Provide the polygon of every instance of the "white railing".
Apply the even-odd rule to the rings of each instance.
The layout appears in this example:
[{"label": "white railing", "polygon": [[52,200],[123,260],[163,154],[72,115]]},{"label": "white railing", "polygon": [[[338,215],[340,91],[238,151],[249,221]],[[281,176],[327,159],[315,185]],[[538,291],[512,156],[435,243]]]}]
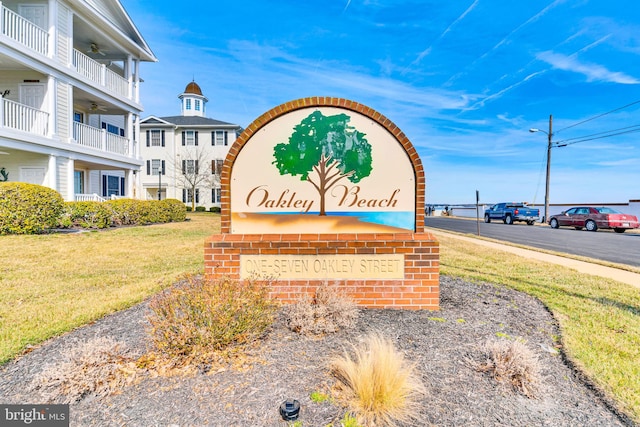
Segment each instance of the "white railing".
[{"label": "white railing", "polygon": [[80,145],[86,146],[104,151],[128,156],[130,152],[129,148],[130,144],[129,139],[114,134],[108,133],[106,130],[97,128],[78,122],[74,122],[74,140]]},{"label": "white railing", "polygon": [[115,153],[127,156],[129,153],[129,140],[126,138],[105,131],[106,145],[106,151]]},{"label": "white railing", "polygon": [[81,202],[90,201],[104,202],[106,199],[100,196],[95,193],[91,194],[75,194],[75,201]]},{"label": "white railing", "polygon": [[2,34],[39,53],[46,56],[48,55],[48,32],[22,17],[8,8],[2,6],[2,19],[0,24],[2,25]]},{"label": "white railing", "polygon": [[104,87],[111,92],[124,97],[129,98],[129,82],[124,78],[106,67],[106,65],[99,63],[76,49],[73,49],[73,66],[78,73],[97,84]]},{"label": "white railing", "polygon": [[43,136],[47,136],[48,132],[49,113],[45,112],[26,105],[22,104],[3,98],[1,104],[0,114],[2,126],[13,129],[36,134]]}]

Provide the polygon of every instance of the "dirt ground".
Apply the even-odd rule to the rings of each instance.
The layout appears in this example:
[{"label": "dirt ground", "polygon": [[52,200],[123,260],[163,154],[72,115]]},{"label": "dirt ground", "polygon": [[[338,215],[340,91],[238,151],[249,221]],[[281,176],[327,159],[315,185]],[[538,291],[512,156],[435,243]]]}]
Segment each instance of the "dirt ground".
[{"label": "dirt ground", "polygon": [[[334,402],[313,403],[309,395],[314,392],[330,393],[335,382],[328,369],[329,358],[343,353],[371,332],[377,332],[390,339],[409,361],[413,362],[427,390],[415,426],[632,426],[633,422],[615,409],[615,405],[586,382],[564,357],[554,337],[560,336],[555,320],[538,301],[522,293],[489,284],[476,284],[445,276],[441,280],[441,311],[361,310],[357,325],[352,329],[320,337],[304,337],[288,330],[281,318],[263,342],[248,351],[247,362],[241,365],[217,367],[190,375],[166,376],[141,375],[135,383],[112,395],[100,398],[90,394],[70,406],[71,426],[287,426],[278,413],[279,406],[289,397],[301,402],[300,420],[303,426],[338,426],[346,410]],[[96,337],[113,337],[139,356],[146,351],[148,344],[145,331],[145,303],[109,316],[99,321],[52,340],[0,368],[0,403],[51,403],[31,387],[32,380],[44,367],[63,363],[71,348]],[[541,384],[537,399],[528,398],[497,382],[487,374],[476,371],[468,361],[482,358],[480,349],[489,339],[524,339],[543,365]]]}]

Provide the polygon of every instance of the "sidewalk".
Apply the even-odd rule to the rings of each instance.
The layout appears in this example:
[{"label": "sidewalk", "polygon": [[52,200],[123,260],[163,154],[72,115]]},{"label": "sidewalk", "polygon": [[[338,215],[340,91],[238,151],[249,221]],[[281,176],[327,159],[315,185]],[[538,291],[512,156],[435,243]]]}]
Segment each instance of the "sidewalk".
[{"label": "sidewalk", "polygon": [[510,252],[523,257],[561,265],[571,268],[582,273],[608,278],[640,288],[640,274],[615,268],[590,263],[556,255],[549,254],[537,251],[534,249],[525,249],[518,247],[460,235],[456,233],[452,233],[428,227],[424,230],[437,236],[441,235],[466,241],[476,244],[504,251]]}]

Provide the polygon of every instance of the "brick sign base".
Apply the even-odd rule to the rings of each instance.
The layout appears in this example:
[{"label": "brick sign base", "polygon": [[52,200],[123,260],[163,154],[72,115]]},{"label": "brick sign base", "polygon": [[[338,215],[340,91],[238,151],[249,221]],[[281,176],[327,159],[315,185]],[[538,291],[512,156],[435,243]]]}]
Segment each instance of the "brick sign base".
[{"label": "brick sign base", "polygon": [[[372,308],[421,309],[435,310],[439,309],[439,245],[434,236],[428,233],[408,233],[356,234],[218,234],[209,237],[205,244],[205,272],[208,277],[241,280],[251,272],[256,272],[255,277],[260,279],[261,267],[267,270],[271,280],[272,296],[286,303],[294,302],[304,294],[313,294],[318,286],[325,284],[338,287],[362,306]],[[296,278],[296,270],[315,273],[314,278]],[[370,277],[362,278],[356,277],[362,271]],[[274,271],[281,272],[281,277],[277,276]]]}]

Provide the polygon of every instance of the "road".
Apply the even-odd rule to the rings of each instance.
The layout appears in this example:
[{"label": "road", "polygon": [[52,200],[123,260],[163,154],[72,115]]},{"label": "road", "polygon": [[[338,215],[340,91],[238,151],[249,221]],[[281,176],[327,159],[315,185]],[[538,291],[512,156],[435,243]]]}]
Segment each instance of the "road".
[{"label": "road", "polygon": [[[544,225],[529,226],[523,223],[518,223],[511,225],[506,225],[501,222],[484,223],[480,220],[479,227],[481,236],[537,248],[583,256],[610,262],[640,267],[640,232],[628,232],[620,234],[607,230],[600,230],[596,232],[580,231],[570,228],[553,229]],[[425,226],[462,233],[477,235],[477,224],[475,220],[461,219],[446,217],[425,217]]]}]

